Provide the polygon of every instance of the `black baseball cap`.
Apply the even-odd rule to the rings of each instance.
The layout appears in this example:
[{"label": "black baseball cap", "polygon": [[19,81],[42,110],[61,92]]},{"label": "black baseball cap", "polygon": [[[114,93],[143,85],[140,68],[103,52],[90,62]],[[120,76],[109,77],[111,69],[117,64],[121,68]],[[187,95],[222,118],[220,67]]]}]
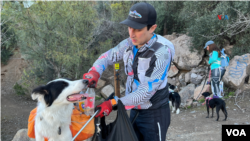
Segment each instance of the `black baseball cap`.
[{"label": "black baseball cap", "polygon": [[133,5],[130,9],[129,14],[126,20],[122,21],[121,24],[124,24],[135,29],[141,29],[148,25],[154,25],[156,22],[157,15],[155,9],[152,5],[149,4],[144,2],[140,2]]}]

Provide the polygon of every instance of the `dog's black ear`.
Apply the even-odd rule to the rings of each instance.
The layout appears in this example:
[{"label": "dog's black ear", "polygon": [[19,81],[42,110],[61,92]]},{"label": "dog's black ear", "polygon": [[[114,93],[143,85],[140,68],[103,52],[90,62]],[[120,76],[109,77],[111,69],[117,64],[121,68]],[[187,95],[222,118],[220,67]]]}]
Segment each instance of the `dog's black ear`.
[{"label": "dog's black ear", "polygon": [[39,94],[43,94],[44,95],[48,94],[48,91],[47,91],[45,86],[40,86],[38,87],[34,89],[33,88],[32,95],[34,93]]},{"label": "dog's black ear", "polygon": [[37,100],[35,99],[39,98],[39,96],[46,95],[50,94],[47,92],[49,91],[47,91],[45,86],[40,86],[34,89],[33,90],[31,95],[33,100]]}]

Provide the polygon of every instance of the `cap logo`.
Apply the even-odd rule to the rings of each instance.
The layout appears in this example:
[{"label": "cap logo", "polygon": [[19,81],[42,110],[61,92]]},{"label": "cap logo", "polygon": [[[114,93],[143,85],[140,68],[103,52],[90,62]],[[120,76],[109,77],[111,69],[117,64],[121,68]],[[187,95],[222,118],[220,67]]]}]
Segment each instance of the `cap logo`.
[{"label": "cap logo", "polygon": [[137,14],[136,10],[132,11],[129,12],[129,16],[136,18],[142,18],[142,17],[138,12]]}]

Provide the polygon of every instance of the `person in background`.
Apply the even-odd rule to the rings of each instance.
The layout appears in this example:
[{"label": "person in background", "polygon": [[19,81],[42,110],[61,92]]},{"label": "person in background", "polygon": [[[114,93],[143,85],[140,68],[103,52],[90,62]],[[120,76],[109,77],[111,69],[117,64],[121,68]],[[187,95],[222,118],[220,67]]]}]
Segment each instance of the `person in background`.
[{"label": "person in background", "polygon": [[[131,122],[138,113],[138,115],[133,125],[135,131],[139,141],[165,141],[168,128],[170,124],[170,120],[169,95],[167,81],[168,71],[175,53],[174,46],[170,41],[163,37],[154,33],[154,32],[157,27],[156,22],[157,15],[153,6],[144,2],[140,2],[131,7],[126,20],[125,20],[120,23],[128,26],[129,37],[121,42],[115,47],[104,53],[94,62],[93,66],[88,73],[84,74],[82,78],[89,81],[89,87],[95,87],[100,76],[107,67],[122,59],[124,60],[125,73],[129,76],[127,76],[125,96],[120,98],[119,99],[123,104],[127,110],[131,108],[130,117]],[[112,107],[118,102],[117,96],[116,98],[104,102],[96,107],[100,111],[95,117],[100,117],[107,116],[112,111]]]},{"label": "person in background", "polygon": [[208,84],[211,84],[212,94],[213,92],[213,98],[222,98],[220,87],[220,82],[225,73],[226,69],[222,67],[221,66],[221,57],[220,59],[221,53],[219,49],[213,41],[208,41],[205,45],[204,49],[206,49],[209,53],[209,60],[208,62],[210,66],[211,71],[210,69],[211,78],[208,82]]}]

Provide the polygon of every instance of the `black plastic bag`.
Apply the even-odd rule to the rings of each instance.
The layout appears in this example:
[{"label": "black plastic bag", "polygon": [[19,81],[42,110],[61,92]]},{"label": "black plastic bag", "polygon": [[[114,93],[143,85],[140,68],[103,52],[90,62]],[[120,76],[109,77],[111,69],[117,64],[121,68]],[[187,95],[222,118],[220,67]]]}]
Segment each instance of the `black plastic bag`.
[{"label": "black plastic bag", "polygon": [[100,128],[101,130],[99,134],[97,132],[93,140],[96,141],[138,141],[137,137],[135,133],[129,118],[127,114],[124,106],[120,100],[118,100],[117,110],[117,116],[115,121],[114,122],[107,125],[106,125],[105,121],[105,117],[101,118]]}]

